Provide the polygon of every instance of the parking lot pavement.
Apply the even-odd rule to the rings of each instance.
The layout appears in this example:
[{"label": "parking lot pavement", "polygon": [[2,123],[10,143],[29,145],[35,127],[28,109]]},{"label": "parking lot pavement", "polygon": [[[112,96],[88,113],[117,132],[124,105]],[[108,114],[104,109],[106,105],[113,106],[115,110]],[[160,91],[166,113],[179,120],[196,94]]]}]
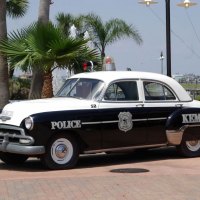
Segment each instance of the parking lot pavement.
[{"label": "parking lot pavement", "polygon": [[20,166],[8,166],[0,161],[0,200],[30,200],[34,199],[41,200],[59,200],[107,200],[169,200],[199,200],[200,194],[200,158],[196,158],[186,159],[178,156],[174,149],[163,149],[144,152],[137,152],[130,154],[121,154],[107,155],[103,154],[82,156],[78,164],[77,168],[69,170],[55,171],[49,171],[43,168],[40,162],[36,159],[30,159],[24,164]]}]

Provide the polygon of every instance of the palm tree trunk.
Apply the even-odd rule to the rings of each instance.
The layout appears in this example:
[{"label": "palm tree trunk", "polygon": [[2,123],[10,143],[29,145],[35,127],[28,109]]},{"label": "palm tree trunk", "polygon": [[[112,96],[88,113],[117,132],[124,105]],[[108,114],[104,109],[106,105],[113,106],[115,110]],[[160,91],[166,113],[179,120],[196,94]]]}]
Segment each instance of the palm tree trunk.
[{"label": "palm tree trunk", "polygon": [[50,8],[51,0],[40,0],[39,11],[38,22],[43,23],[48,23],[49,21],[49,12]]},{"label": "palm tree trunk", "polygon": [[[9,99],[9,91],[8,74],[8,68],[7,59],[5,55],[0,54],[0,109],[1,109],[8,103]],[[1,0],[0,3],[0,40],[2,39],[6,39],[7,35],[6,17],[6,0]]]},{"label": "palm tree trunk", "polygon": [[53,82],[52,72],[50,71],[44,74],[44,84],[42,90],[42,98],[49,98],[53,97],[53,91],[52,80]]},{"label": "palm tree trunk", "polygon": [[[43,72],[40,70],[36,68],[34,68],[32,69],[33,75],[31,83],[31,88],[29,94],[29,98],[33,99],[37,98],[41,98],[42,90],[42,89],[44,82]],[[40,23],[44,23],[44,24],[49,22],[49,12],[50,8],[51,0],[40,0],[39,11],[38,18],[38,22]]]}]

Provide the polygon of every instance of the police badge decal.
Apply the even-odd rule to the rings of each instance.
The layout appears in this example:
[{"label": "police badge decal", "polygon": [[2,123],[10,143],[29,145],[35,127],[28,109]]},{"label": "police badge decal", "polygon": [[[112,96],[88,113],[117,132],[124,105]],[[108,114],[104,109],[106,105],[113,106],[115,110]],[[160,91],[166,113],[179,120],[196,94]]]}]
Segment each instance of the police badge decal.
[{"label": "police badge decal", "polygon": [[118,116],[119,119],[118,126],[120,130],[126,132],[132,129],[133,125],[132,118],[132,114],[129,112],[120,112]]}]

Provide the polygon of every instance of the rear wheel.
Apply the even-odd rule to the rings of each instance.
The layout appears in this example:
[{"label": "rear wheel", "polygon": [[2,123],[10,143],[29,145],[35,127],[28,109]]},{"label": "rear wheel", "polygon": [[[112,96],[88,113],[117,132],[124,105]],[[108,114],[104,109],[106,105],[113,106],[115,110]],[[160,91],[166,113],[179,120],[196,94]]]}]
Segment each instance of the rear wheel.
[{"label": "rear wheel", "polygon": [[76,164],[78,160],[79,154],[79,146],[74,136],[62,134],[58,134],[50,140],[48,144],[46,149],[46,153],[42,156],[41,160],[42,162],[47,168],[56,170],[61,169],[66,169],[73,168]]},{"label": "rear wheel", "polygon": [[28,158],[28,156],[19,154],[9,153],[5,152],[1,152],[0,155],[0,159],[4,162],[9,165],[10,165],[14,164],[12,165],[20,164],[24,163]]},{"label": "rear wheel", "polygon": [[195,140],[188,140],[184,138],[183,139],[180,145],[176,147],[178,148],[177,149],[183,156],[188,157],[195,157],[200,156],[200,141],[199,139]]}]

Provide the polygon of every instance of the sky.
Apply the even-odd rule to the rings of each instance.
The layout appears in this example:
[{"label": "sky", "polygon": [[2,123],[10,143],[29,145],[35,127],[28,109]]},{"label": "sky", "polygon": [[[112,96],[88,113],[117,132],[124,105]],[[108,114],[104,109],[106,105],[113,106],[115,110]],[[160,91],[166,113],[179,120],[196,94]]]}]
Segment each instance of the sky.
[{"label": "sky", "polygon": [[[147,71],[161,73],[162,62],[159,58],[162,50],[164,56],[163,65],[165,75],[166,73],[166,47],[165,16],[165,0],[157,0],[158,4],[151,5],[151,8],[137,2],[140,0],[51,0],[54,2],[50,8],[50,20],[55,22],[55,16],[59,13],[71,14],[75,16],[82,14],[94,13],[100,16],[104,22],[114,18],[118,18],[133,26],[138,30],[143,40],[143,45],[138,45],[133,39],[124,38],[106,48],[106,55],[113,57],[117,70],[125,70],[129,68],[136,71]],[[200,25],[199,21],[200,17],[200,0],[191,0],[191,2],[196,2],[198,5],[185,9],[176,5],[184,0],[171,0],[171,4],[170,8],[171,12],[171,50],[172,74],[185,74],[192,73],[200,76]],[[27,26],[33,22],[37,21],[39,4],[39,0],[29,0],[30,4],[28,11],[25,17],[16,20],[8,18],[7,21],[8,32],[22,28]]]}]

